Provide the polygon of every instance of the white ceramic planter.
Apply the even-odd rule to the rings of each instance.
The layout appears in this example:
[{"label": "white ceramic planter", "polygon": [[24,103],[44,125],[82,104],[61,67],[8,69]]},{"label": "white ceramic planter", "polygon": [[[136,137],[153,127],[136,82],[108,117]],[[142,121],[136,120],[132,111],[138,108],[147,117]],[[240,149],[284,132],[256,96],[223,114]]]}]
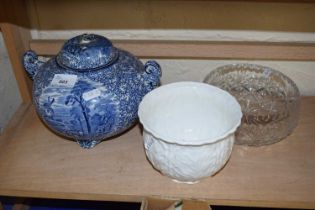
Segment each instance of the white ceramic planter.
[{"label": "white ceramic planter", "polygon": [[146,154],[153,166],[163,174],[168,176],[177,181],[189,183],[194,183],[203,178],[213,175],[223,167],[229,158],[233,147],[235,130],[240,125],[242,114],[240,106],[233,96],[223,90],[207,84],[196,82],[180,82],[162,86],[156,89],[146,95],[140,104],[138,113],[140,120],[144,128],[143,135]]}]

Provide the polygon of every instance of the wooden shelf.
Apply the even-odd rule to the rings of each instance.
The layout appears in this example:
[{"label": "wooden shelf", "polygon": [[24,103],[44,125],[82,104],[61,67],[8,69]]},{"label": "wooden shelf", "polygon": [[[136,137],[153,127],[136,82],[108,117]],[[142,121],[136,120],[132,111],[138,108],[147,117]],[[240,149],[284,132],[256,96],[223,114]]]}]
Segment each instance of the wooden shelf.
[{"label": "wooden shelf", "polygon": [[270,146],[258,147],[235,146],[231,158],[225,168],[213,177],[208,178],[195,185],[180,184],[173,182],[170,178],[163,176],[153,168],[146,159],[142,144],[142,138],[140,129],[138,125],[119,137],[103,142],[91,150],[83,150],[75,143],[58,136],[50,131],[38,118],[32,105],[23,105],[10,124],[5,132],[0,138],[0,195],[31,197],[124,201],[139,201],[148,196],[168,198],[192,199],[205,200],[212,204],[275,207],[304,208],[315,208],[315,120],[315,97],[305,97],[302,101],[300,122],[294,133],[281,142]]},{"label": "wooden shelf", "polygon": [[[299,61],[315,61],[315,43],[264,42],[226,41],[222,42],[216,41],[186,41],[164,40],[112,40],[115,47],[121,48],[130,52],[137,57],[146,58],[173,58],[206,59],[236,59],[259,60],[276,60]],[[40,55],[46,55],[53,56],[57,54],[66,40],[30,40],[30,48]]]},{"label": "wooden shelf", "polygon": [[[171,2],[141,2],[136,4],[113,1],[88,1],[88,11],[86,2],[82,1],[75,5],[65,2],[56,4],[51,1],[24,1],[16,3],[6,0],[0,10],[0,26],[19,88],[23,103],[4,133],[0,137],[0,195],[45,198],[123,201],[135,201],[139,202],[148,197],[175,199],[202,200],[214,205],[228,205],[295,208],[315,208],[315,97],[304,97],[302,102],[300,123],[292,135],[277,144],[261,147],[235,146],[228,164],[217,174],[194,185],[178,184],[156,171],[147,160],[143,151],[141,131],[138,125],[117,138],[102,142],[92,150],[83,150],[75,143],[58,136],[50,131],[38,118],[31,103],[31,91],[32,83],[26,74],[21,63],[21,57],[26,50],[34,49],[41,55],[54,55],[60,48],[62,41],[44,40],[32,40],[30,28],[42,30],[146,29],[205,29],[309,32],[315,31],[313,22],[312,4],[302,4],[296,0],[251,0],[247,2],[209,1],[200,1],[197,5],[195,1]],[[154,57],[162,58],[225,59],[307,61],[315,61],[315,43],[228,42],[182,41],[126,41],[118,40],[114,43],[142,58]],[[314,3],[314,0],[303,0],[302,2]],[[286,2],[294,2],[294,5]]]}]

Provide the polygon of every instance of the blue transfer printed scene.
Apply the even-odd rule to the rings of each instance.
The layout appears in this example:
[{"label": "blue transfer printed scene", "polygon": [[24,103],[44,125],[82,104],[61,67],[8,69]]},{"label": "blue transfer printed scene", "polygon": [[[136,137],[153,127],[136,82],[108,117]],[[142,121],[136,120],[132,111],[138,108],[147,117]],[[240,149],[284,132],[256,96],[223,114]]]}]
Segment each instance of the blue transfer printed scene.
[{"label": "blue transfer printed scene", "polygon": [[136,122],[137,116],[138,106],[145,94],[157,87],[160,83],[161,71],[159,64],[151,59],[144,66],[138,59],[128,52],[115,48],[109,40],[102,36],[91,34],[83,34],[67,41],[61,50],[57,55],[46,62],[41,62],[35,52],[29,51],[25,53],[23,61],[24,66],[30,77],[34,80],[33,87],[33,101],[38,114],[47,125],[54,131],[62,135],[73,139],[77,141],[82,148],[92,148],[101,141],[105,139],[123,132],[130,127]]}]

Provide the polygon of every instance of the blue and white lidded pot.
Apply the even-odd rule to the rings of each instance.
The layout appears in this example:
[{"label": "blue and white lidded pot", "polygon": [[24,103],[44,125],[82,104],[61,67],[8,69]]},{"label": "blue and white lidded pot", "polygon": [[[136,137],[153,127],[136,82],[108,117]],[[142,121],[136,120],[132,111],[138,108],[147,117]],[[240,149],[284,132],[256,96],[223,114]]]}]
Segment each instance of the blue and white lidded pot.
[{"label": "blue and white lidded pot", "polygon": [[65,42],[60,52],[46,62],[39,60],[35,52],[27,50],[22,61],[27,72],[33,80],[33,101],[38,114],[41,118],[54,132],[70,138],[76,140],[81,147],[86,148],[92,148],[102,140],[121,133],[130,127],[136,122],[137,116],[138,106],[144,95],[159,85],[161,74],[161,69],[158,63],[152,60],[148,61],[144,65],[138,59],[128,52],[114,47],[110,40],[102,36],[93,34],[85,34],[74,37]]}]

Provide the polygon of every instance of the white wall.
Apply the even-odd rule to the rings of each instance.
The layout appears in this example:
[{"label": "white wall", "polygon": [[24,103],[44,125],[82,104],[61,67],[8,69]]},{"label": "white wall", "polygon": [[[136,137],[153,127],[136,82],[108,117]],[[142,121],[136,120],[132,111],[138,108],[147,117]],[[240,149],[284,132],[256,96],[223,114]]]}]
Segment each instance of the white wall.
[{"label": "white wall", "polygon": [[76,35],[84,33],[94,33],[99,34],[105,36],[110,39],[133,39],[143,40],[147,39],[154,40],[181,40],[226,41],[256,41],[279,42],[315,42],[315,33],[307,32],[279,32],[267,31],[233,30],[192,30],[184,29],[186,30],[172,29],[165,29],[139,30],[141,29],[134,30],[130,30],[117,29],[113,30],[32,30],[31,32],[33,39],[68,39]]},{"label": "white wall", "polygon": [[[32,30],[32,37],[38,39],[68,39],[74,36],[84,33],[95,33],[103,35],[111,39],[136,39],[177,40],[197,40],[220,41],[256,41],[279,42],[315,42],[315,33],[287,32],[248,31],[226,30],[121,30],[95,30],[91,31],[77,30],[64,30],[56,31],[52,30],[48,31],[42,30],[43,31]],[[315,95],[315,62],[299,62],[277,61],[250,61],[228,60],[174,60],[162,59],[158,61],[161,65],[163,70],[162,83],[164,84],[177,81],[185,80],[202,81],[206,74],[217,67],[226,64],[247,62],[268,66],[282,72],[295,81],[302,95]]]},{"label": "white wall", "polygon": [[203,81],[206,75],[212,70],[220,66],[228,64],[237,63],[253,63],[270,67],[274,69],[278,70],[282,72],[291,78],[297,85],[302,95],[315,95],[315,62],[301,62],[267,61],[254,61],[220,60],[158,60],[158,61],[162,67],[162,83],[164,84],[172,82],[187,80],[196,81]]},{"label": "white wall", "polygon": [[20,96],[15,78],[13,74],[11,65],[8,56],[4,43],[2,35],[2,33],[0,33],[0,95],[1,99],[0,106],[0,133],[1,133],[11,117],[17,109],[22,101]]}]

